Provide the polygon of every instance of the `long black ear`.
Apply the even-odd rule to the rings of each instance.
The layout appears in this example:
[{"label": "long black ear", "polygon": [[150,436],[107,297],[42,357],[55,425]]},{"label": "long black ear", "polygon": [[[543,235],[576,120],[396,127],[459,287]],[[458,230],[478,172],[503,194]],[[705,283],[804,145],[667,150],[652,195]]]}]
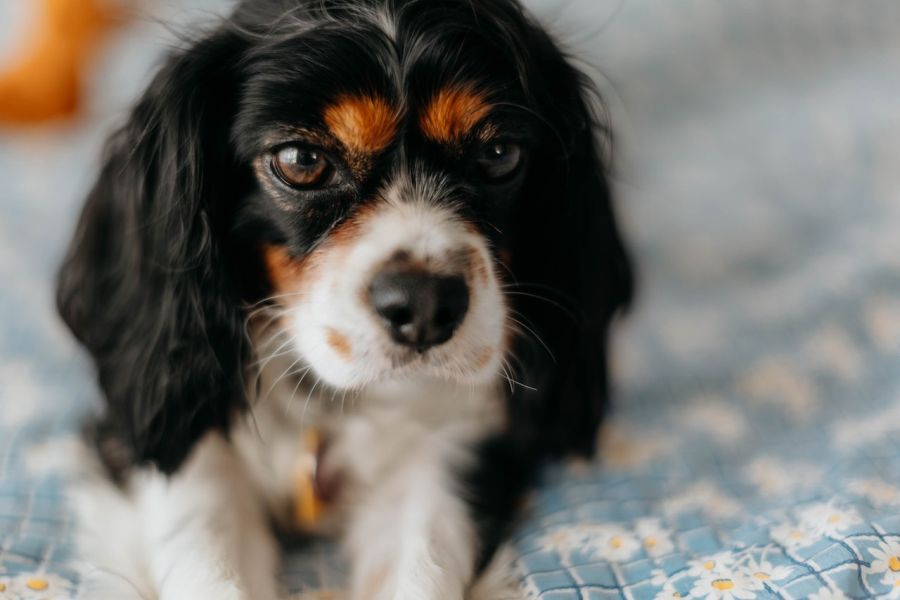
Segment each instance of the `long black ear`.
[{"label": "long black ear", "polygon": [[527,387],[515,386],[510,398],[511,428],[517,436],[551,454],[593,454],[596,433],[608,401],[607,344],[610,324],[615,314],[629,304],[633,290],[632,268],[613,211],[604,165],[598,149],[598,133],[603,132],[596,119],[590,81],[566,60],[547,35],[536,31],[530,49],[538,65],[528,75],[532,98],[546,125],[545,140],[532,160],[526,198],[519,204],[513,224],[509,261],[515,279],[508,299],[517,313],[520,332],[513,347],[519,365],[516,372]]},{"label": "long black ear", "polygon": [[228,270],[227,248],[223,241],[235,173],[228,150],[233,73],[241,42],[228,32],[221,31],[170,57],[132,112],[129,120],[108,142],[103,169],[88,199],[58,279],[58,308],[64,320],[94,357],[109,408],[103,430],[114,431],[136,462],[153,462],[166,472],[172,472],[182,462],[196,440],[209,428],[225,428],[237,402],[241,402],[240,385],[244,341],[239,299]]}]

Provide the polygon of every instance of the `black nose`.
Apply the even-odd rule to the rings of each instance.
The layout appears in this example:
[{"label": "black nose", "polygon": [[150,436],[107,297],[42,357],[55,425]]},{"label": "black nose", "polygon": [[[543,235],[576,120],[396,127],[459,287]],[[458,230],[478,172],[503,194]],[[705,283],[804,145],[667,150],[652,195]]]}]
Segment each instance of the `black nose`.
[{"label": "black nose", "polygon": [[414,348],[420,352],[448,341],[463,320],[469,305],[469,291],[464,278],[457,276],[439,276],[416,270],[383,270],[375,276],[368,290],[369,303],[382,319],[388,332],[397,343]]}]

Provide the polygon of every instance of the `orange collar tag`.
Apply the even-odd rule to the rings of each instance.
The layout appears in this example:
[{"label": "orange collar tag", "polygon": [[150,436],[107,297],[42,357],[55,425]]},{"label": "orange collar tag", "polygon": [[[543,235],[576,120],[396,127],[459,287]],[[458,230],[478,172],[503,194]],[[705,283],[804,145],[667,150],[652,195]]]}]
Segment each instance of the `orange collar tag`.
[{"label": "orange collar tag", "polygon": [[317,480],[318,470],[323,443],[318,430],[310,429],[305,432],[303,443],[301,445],[302,452],[298,458],[295,476],[295,494],[294,519],[297,526],[302,529],[310,529],[316,526],[324,514],[328,504],[320,492]]}]

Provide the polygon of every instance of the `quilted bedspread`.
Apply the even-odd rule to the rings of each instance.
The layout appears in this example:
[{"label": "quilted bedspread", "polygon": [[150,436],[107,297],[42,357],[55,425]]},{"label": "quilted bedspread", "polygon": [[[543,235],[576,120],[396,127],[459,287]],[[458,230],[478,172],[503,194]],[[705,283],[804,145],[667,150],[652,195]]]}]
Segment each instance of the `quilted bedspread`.
[{"label": "quilted bedspread", "polygon": [[[529,595],[546,600],[625,598],[900,598],[900,4],[893,0],[806,0],[533,0],[529,3],[595,70],[615,123],[615,176],[621,212],[641,270],[641,301],[618,329],[614,355],[616,403],[596,462],[563,464],[548,471],[514,540],[523,587]],[[155,17],[136,24],[115,41],[90,84],[92,106],[84,122],[27,131],[0,130],[0,600],[75,597],[82,567],[73,553],[71,516],[63,500],[77,421],[98,402],[90,366],[60,326],[52,310],[52,275],[95,167],[100,141],[140,88],[170,35],[155,19],[189,22],[224,8],[214,0],[167,0],[145,5]],[[329,548],[311,546],[288,552],[284,579],[296,593],[340,587],[342,570]],[[0,58],[13,47],[26,0],[0,0]]]}]

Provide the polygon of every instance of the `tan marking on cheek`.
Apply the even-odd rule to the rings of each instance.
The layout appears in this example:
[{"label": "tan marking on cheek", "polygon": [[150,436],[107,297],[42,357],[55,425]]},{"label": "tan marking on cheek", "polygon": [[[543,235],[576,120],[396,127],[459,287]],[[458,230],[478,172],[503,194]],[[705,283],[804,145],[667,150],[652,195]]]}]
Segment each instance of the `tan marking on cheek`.
[{"label": "tan marking on cheek", "polygon": [[262,251],[263,262],[270,282],[274,290],[279,293],[296,292],[304,286],[304,281],[308,265],[308,258],[298,258],[291,256],[286,247],[267,244],[263,246]]},{"label": "tan marking on cheek", "polygon": [[342,96],[333,104],[327,107],[324,112],[324,120],[327,127],[351,152],[374,153],[381,151],[389,145],[396,135],[400,118],[398,112],[385,100],[377,96],[367,95]]},{"label": "tan marking on cheek", "polygon": [[[342,262],[360,238],[368,220],[377,213],[379,204],[374,202],[362,206],[351,216],[335,227],[326,236],[324,242],[308,255],[300,257],[292,256],[285,246],[264,243],[261,248],[262,263],[273,291],[278,294],[292,294],[301,293],[315,286],[317,277],[321,278],[327,273],[342,268]],[[299,300],[299,296],[286,297],[287,304]],[[361,300],[367,302],[364,285]]]},{"label": "tan marking on cheek", "polygon": [[326,341],[330,348],[340,357],[345,360],[349,360],[352,356],[353,347],[350,341],[345,335],[333,328],[328,328],[326,331]]},{"label": "tan marking on cheek", "polygon": [[445,143],[457,142],[463,139],[485,118],[491,109],[484,93],[479,92],[471,85],[455,85],[439,90],[421,116],[419,123],[421,129],[425,136],[434,141]]},{"label": "tan marking on cheek", "polygon": [[262,259],[270,282],[274,290],[281,293],[296,292],[308,287],[315,267],[324,264],[332,264],[349,251],[353,243],[359,239],[361,228],[366,220],[375,210],[372,205],[365,205],[357,210],[355,214],[334,228],[327,236],[326,241],[307,257],[292,257],[285,246],[266,244],[262,246]]},{"label": "tan marking on cheek", "polygon": [[470,271],[476,279],[479,285],[486,286],[489,282],[489,278],[488,267],[486,263],[478,249],[470,246],[466,249],[468,267]]},{"label": "tan marking on cheek", "polygon": [[476,357],[475,364],[475,368],[479,370],[485,368],[490,362],[493,356],[493,348],[486,346],[479,351]]}]

